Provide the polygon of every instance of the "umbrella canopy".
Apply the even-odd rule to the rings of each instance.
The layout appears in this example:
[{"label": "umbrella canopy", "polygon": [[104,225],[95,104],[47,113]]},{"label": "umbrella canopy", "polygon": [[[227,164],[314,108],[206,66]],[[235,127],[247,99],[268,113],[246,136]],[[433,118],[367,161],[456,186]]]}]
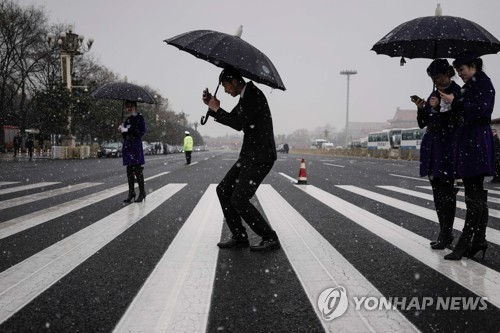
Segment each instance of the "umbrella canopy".
[{"label": "umbrella canopy", "polygon": [[[371,49],[378,54],[383,54],[392,57],[421,58],[435,59],[442,58],[455,58],[460,54],[466,51],[473,51],[479,56],[487,54],[494,54],[500,51],[500,42],[494,36],[481,26],[473,22],[460,17],[446,16],[437,15],[417,18],[404,23],[395,28],[375,44]],[[404,64],[404,59],[402,59],[400,64]]]},{"label": "umbrella canopy", "polygon": [[112,83],[107,83],[99,87],[92,92],[91,96],[98,99],[128,100],[143,103],[156,104],[155,100],[146,90],[141,87],[137,85],[126,82],[110,82]]},{"label": "umbrella canopy", "polygon": [[188,52],[199,58],[206,60],[219,67],[224,68],[229,65],[239,70],[244,77],[271,87],[283,90],[286,89],[275,67],[269,58],[263,53],[253,46],[236,35],[231,35],[215,31],[207,30],[198,30],[189,32],[164,40],[167,44],[175,46],[181,50]]}]

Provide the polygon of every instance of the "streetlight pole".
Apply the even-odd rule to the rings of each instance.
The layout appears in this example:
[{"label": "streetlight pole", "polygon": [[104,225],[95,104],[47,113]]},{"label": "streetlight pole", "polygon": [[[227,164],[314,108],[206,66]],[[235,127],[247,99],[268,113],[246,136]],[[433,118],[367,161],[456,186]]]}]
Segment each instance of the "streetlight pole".
[{"label": "streetlight pole", "polygon": [[[83,43],[84,39],[84,35],[79,35],[73,32],[73,26],[70,25],[67,31],[61,32],[56,42],[55,36],[51,33],[47,34],[47,44],[52,47],[57,45],[60,49],[61,69],[62,82],[64,83],[71,94],[73,88],[80,88],[80,86],[72,86],[72,77],[74,56],[82,55],[90,50],[94,41],[93,38],[89,38],[85,44]],[[68,112],[68,123],[67,134],[63,139],[63,146],[75,146],[75,138],[71,132],[71,104]]]},{"label": "streetlight pole", "polygon": [[346,75],[347,77],[347,94],[346,111],[346,115],[345,136],[345,147],[347,150],[348,144],[348,133],[349,113],[349,91],[350,75],[354,75],[357,74],[357,70],[343,70],[339,73],[342,75]]}]

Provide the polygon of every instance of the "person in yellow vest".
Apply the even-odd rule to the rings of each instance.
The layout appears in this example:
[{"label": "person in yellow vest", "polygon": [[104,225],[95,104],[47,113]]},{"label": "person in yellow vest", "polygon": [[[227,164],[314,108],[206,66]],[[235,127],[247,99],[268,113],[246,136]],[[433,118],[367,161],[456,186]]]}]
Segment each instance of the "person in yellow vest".
[{"label": "person in yellow vest", "polygon": [[191,162],[191,156],[193,148],[193,139],[190,135],[190,133],[189,131],[185,131],[184,144],[183,149],[185,153],[186,163],[188,166]]}]

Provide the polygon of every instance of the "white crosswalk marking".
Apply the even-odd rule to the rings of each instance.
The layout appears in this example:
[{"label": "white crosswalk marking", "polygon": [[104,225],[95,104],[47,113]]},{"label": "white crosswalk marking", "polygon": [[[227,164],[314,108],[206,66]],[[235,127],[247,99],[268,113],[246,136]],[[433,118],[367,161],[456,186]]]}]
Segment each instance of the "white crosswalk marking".
[{"label": "white crosswalk marking", "polygon": [[203,332],[207,324],[218,252],[216,244],[220,238],[223,216],[215,191],[216,185],[210,185],[154,270],[116,327],[114,332]]},{"label": "white crosswalk marking", "polygon": [[405,332],[419,331],[399,312],[394,310],[361,311],[356,311],[352,299],[346,313],[332,321],[325,321],[317,308],[318,297],[323,290],[333,287],[342,286],[350,293],[354,295],[367,295],[375,297],[382,296],[380,292],[339,253],[289,204],[269,185],[261,185],[256,193],[267,217],[279,236],[282,245],[307,294],[309,299],[325,329],[329,332]]},{"label": "white crosswalk marking", "polygon": [[391,176],[396,177],[409,179],[421,181],[428,182],[430,181],[428,179],[424,177],[419,177],[421,178],[407,176],[403,175],[393,174],[388,174]]},{"label": "white crosswalk marking", "polygon": [[[181,205],[187,190],[205,191],[139,291],[126,290],[137,294],[129,304],[121,304],[121,308],[128,307],[124,313],[115,313],[111,325],[117,324],[113,332],[206,332],[208,327],[231,328],[221,324],[220,304],[213,304],[225,290],[215,281],[221,277],[217,271],[219,249],[215,244],[220,240],[224,220],[214,183],[203,189],[198,183],[196,189],[186,188],[178,198],[171,198],[188,184],[169,184],[149,194],[145,203],[128,205],[26,259],[22,257],[22,251],[16,253],[25,238],[30,242],[32,233],[15,234],[81,209],[82,215],[96,208],[91,206],[126,191],[128,186],[124,184],[87,195],[62,203],[0,223],[0,240],[13,236],[0,243],[7,245],[0,255],[11,251],[12,259],[16,264],[0,273],[0,324],[11,327],[12,321],[22,320],[20,310],[27,316],[25,306],[35,304],[46,295],[42,293],[53,286],[61,279],[92,256],[103,256],[101,249],[139,221],[158,217],[166,199]],[[417,332],[426,327],[417,316],[382,307],[374,309],[356,308],[352,297],[346,313],[330,321],[324,320],[317,304],[320,293],[328,288],[343,286],[350,295],[380,298],[385,296],[374,286],[381,281],[372,276],[369,280],[344,257],[335,248],[328,240],[287,201],[287,189],[293,190],[293,199],[308,196],[323,203],[320,213],[339,214],[355,222],[348,225],[355,229],[364,228],[378,237],[380,242],[390,243],[401,256],[427,266],[443,276],[441,283],[459,284],[466,291],[488,300],[488,309],[496,313],[500,308],[500,274],[494,261],[484,261],[489,267],[473,260],[447,261],[442,258],[450,250],[434,251],[429,246],[429,240],[367,210],[353,205],[360,200],[371,200],[379,207],[392,207],[409,216],[414,215],[437,224],[437,216],[432,204],[424,206],[403,201],[411,196],[432,201],[428,186],[414,186],[419,192],[393,186],[378,186],[377,192],[351,185],[336,185],[335,193],[355,198],[352,203],[312,185],[291,185],[281,181],[278,188],[262,183],[255,196],[270,223],[279,235],[283,251],[274,253],[287,263],[287,274],[295,274],[308,298],[304,303],[306,317],[328,332]],[[0,202],[0,212],[6,202],[26,204],[47,195],[61,194],[95,185],[95,183],[84,183],[40,193]],[[500,232],[492,222],[487,231],[487,238],[490,244],[500,245]],[[12,193],[32,188],[59,184],[46,182],[4,189]],[[457,217],[453,227],[459,231],[463,228],[464,220]],[[245,253],[252,260],[258,260],[260,253]],[[228,251],[231,261],[242,251]],[[500,199],[490,197],[491,206],[500,203]],[[280,173],[292,183],[296,183],[297,179]],[[145,179],[147,181],[168,173],[164,172]],[[186,210],[179,210],[181,218],[187,218]],[[16,182],[0,182],[0,186],[12,185]],[[140,244],[130,240],[131,249]],[[90,318],[90,313],[82,314],[81,318]],[[282,290],[289,296],[286,283]],[[237,327],[243,331],[254,327]],[[466,208],[461,200],[458,208]],[[62,283],[61,290],[68,288]],[[304,332],[308,327],[299,327]],[[209,312],[217,307],[219,311]],[[447,324],[440,323],[442,329]]]},{"label": "white crosswalk marking", "polygon": [[[14,234],[46,222],[56,218],[101,201],[128,190],[128,185],[121,185],[106,190],[88,195],[81,198],[50,207],[42,210],[3,222],[0,225],[0,240]],[[151,180],[169,173],[170,172],[165,172],[146,178],[145,181]]]},{"label": "white crosswalk marking", "polygon": [[[434,222],[439,223],[435,210],[416,205],[397,199],[374,192],[363,189],[355,186],[347,185],[338,185],[338,187],[374,200],[407,212]],[[500,245],[500,231],[489,227],[487,227],[488,240],[493,243]],[[461,231],[463,228],[465,220],[455,217],[453,228],[456,230]]]},{"label": "white crosswalk marking", "polygon": [[322,163],[325,165],[337,167],[342,168],[346,167],[343,165],[339,165],[328,163]]},{"label": "white crosswalk marking", "polygon": [[[488,202],[497,203],[497,204],[500,203],[500,199],[488,196],[487,200]],[[418,186],[416,187],[428,190],[432,190],[432,186]],[[491,194],[500,194],[500,191],[488,190],[488,193]],[[459,191],[456,196],[465,197],[465,193],[463,191]]]},{"label": "white crosswalk marking", "polygon": [[1,210],[18,206],[49,198],[59,195],[67,194],[76,191],[98,185],[103,183],[82,183],[80,184],[72,185],[62,188],[51,190],[46,191],[39,193],[34,194],[8,200],[2,201],[0,203],[0,210]]},{"label": "white crosswalk marking", "polygon": [[[331,194],[311,185],[296,186],[318,200],[395,246],[457,283],[467,288],[482,297],[487,297],[489,302],[500,308],[500,273],[473,261],[468,261],[462,265],[452,261],[443,260],[443,255],[450,252],[449,250],[437,251],[433,251],[429,246],[429,240],[415,234],[395,224],[356,206]],[[482,281],[478,284],[476,281]]]},{"label": "white crosswalk marking", "polygon": [[[431,201],[433,201],[433,197],[432,195],[423,193],[416,191],[406,189],[393,186],[377,186],[379,187],[388,190],[408,195],[420,198]],[[500,211],[498,210],[493,209],[489,209],[489,216],[500,218]],[[461,201],[457,201],[456,206],[457,204],[457,208],[466,209],[466,207],[465,203]]]},{"label": "white crosswalk marking", "polygon": [[6,194],[13,193],[26,190],[43,187],[50,186],[55,184],[59,184],[61,182],[40,182],[42,183],[37,183],[19,186],[4,189],[0,190],[0,195]]},{"label": "white crosswalk marking", "polygon": [[67,274],[108,243],[138,221],[144,217],[187,184],[169,184],[147,196],[147,201],[142,204],[131,204],[82,230],[70,236],[14,266],[0,273],[0,323],[2,323],[41,293]]}]

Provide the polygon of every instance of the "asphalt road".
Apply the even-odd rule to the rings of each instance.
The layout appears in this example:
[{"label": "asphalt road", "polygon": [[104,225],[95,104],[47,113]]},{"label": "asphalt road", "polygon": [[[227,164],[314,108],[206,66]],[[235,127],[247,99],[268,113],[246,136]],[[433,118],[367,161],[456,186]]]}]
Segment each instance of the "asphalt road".
[{"label": "asphalt road", "polygon": [[[427,243],[437,237],[438,225],[428,181],[418,177],[418,162],[282,154],[252,200],[265,215],[280,237],[282,249],[266,253],[251,252],[247,249],[219,250],[215,243],[230,236],[215,193],[215,186],[238,157],[233,152],[202,152],[193,154],[193,163],[185,166],[183,154],[148,156],[144,171],[148,195],[145,203],[123,204],[127,189],[125,171],[120,159],[52,160],[1,160],[0,180],[0,332],[382,332],[500,332],[500,189],[487,182],[490,216],[487,235],[489,246],[486,257],[455,262],[444,261],[443,256],[450,250],[432,251]],[[454,235],[459,236],[465,213],[463,191],[460,191]],[[295,185],[302,157],[306,161],[307,185]],[[259,243],[259,238],[250,231],[250,243]]]}]

